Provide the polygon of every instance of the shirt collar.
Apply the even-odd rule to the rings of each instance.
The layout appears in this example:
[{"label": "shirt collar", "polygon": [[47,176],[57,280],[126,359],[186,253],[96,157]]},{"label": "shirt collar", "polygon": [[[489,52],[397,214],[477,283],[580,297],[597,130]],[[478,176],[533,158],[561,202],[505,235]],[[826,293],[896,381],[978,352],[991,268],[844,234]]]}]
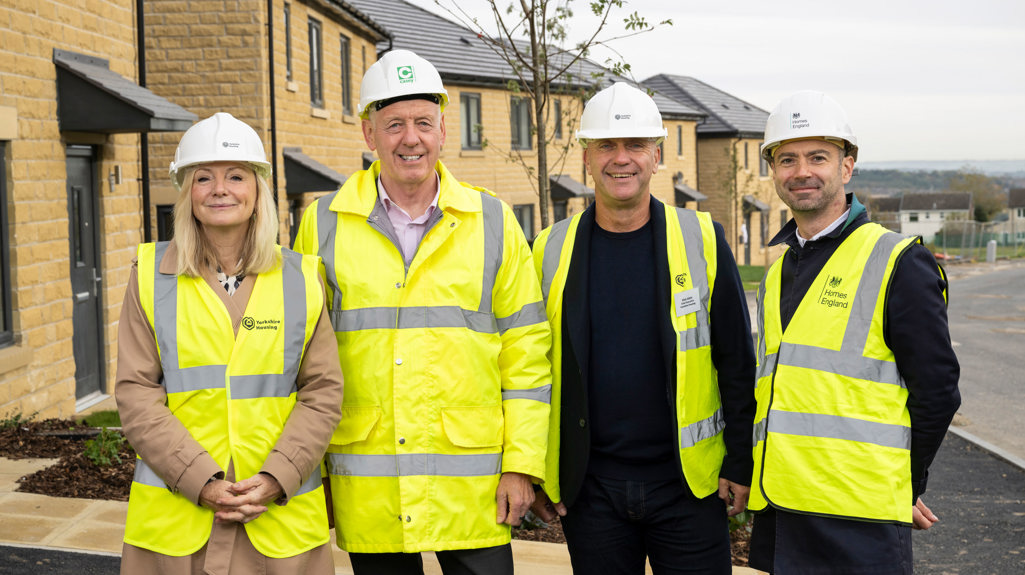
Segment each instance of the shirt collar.
[{"label": "shirt collar", "polygon": [[813,236],[813,237],[806,239],[801,236],[799,230],[795,232],[796,238],[800,246],[804,247],[805,243],[809,241],[815,241],[823,237],[828,235],[846,222],[850,212],[849,207],[842,215],[824,229]]},{"label": "shirt collar", "polygon": [[380,199],[390,217],[394,213],[400,213],[414,223],[422,223],[437,209],[440,193],[440,177],[435,170],[435,186],[436,190],[432,201],[423,215],[415,220],[411,219],[408,213],[392,200],[387,192],[380,175],[377,177],[377,186]]}]

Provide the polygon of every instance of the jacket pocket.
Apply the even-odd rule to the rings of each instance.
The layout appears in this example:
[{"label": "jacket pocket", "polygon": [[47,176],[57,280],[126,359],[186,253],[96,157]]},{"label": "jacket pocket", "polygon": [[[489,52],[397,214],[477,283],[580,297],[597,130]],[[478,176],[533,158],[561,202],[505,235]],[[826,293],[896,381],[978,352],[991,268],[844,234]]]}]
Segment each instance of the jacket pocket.
[{"label": "jacket pocket", "polygon": [[444,431],[449,440],[456,446],[467,448],[480,448],[501,446],[503,442],[504,429],[503,412],[501,405],[494,406],[479,406],[467,407],[463,406],[442,408],[442,422]]},{"label": "jacket pocket", "polygon": [[332,436],[331,445],[345,445],[366,440],[382,415],[382,409],[378,407],[348,407],[342,406],[342,418]]}]

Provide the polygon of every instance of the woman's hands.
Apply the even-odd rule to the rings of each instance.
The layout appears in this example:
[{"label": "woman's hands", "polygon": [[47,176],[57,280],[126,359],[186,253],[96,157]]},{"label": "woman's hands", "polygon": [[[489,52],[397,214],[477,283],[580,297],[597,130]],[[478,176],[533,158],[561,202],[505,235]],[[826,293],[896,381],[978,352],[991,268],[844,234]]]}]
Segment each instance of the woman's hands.
[{"label": "woman's hands", "polygon": [[215,511],[215,521],[223,523],[230,522],[248,523],[267,511],[266,504],[283,496],[283,491],[277,480],[269,474],[259,473],[251,477],[235,483],[217,479],[212,480],[205,485],[200,495],[200,504]]}]

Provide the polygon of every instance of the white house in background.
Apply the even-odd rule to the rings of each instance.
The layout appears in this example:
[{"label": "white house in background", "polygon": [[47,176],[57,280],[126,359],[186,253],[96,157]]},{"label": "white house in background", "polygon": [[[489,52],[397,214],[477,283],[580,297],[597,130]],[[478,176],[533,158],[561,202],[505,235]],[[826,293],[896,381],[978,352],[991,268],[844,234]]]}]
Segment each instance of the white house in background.
[{"label": "white house in background", "polygon": [[901,230],[904,234],[921,236],[925,242],[931,243],[946,221],[952,220],[967,221],[972,220],[973,203],[971,194],[967,192],[944,192],[940,193],[905,193],[901,199],[900,214]]},{"label": "white house in background", "polygon": [[1025,189],[1010,189],[1008,195],[1008,208],[1005,213],[1006,219],[1000,222],[993,231],[1000,235],[999,240],[1002,245],[1025,245]]}]

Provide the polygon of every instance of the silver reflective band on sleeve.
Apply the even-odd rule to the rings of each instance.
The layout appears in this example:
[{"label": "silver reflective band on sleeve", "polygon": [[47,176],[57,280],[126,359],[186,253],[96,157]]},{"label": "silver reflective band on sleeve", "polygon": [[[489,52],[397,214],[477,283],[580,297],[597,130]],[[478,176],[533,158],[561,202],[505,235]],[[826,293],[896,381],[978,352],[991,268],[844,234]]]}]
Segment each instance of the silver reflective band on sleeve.
[{"label": "silver reflective band on sleeve", "polygon": [[483,333],[498,333],[497,321],[492,314],[468,310],[453,306],[424,306],[420,307],[386,307],[354,309],[342,311],[341,320],[335,328],[336,332],[350,332],[377,329],[457,328],[464,328]]},{"label": "silver reflective band on sleeve", "polygon": [[503,261],[504,241],[503,208],[500,200],[484,192],[480,192],[482,207],[482,216],[484,232],[483,269],[481,300],[477,311],[481,313],[492,313],[493,307],[492,297],[498,271]]},{"label": "silver reflective band on sleeve", "polygon": [[542,302],[538,301],[524,305],[521,309],[512,315],[504,318],[497,318],[498,333],[502,334],[511,329],[539,324],[547,322],[547,318],[545,312]]},{"label": "silver reflective band on sleeve", "polygon": [[523,390],[502,390],[502,401],[514,399],[525,399],[537,401],[550,404],[552,387],[550,384],[541,387]]},{"label": "silver reflective band on sleeve", "polygon": [[323,484],[320,472],[319,466],[311,473],[310,477],[305,480],[294,494],[293,497],[299,496],[313,491],[322,486]]},{"label": "silver reflective band on sleeve", "polygon": [[162,479],[141,459],[137,458],[135,462],[133,481],[140,484],[165,489],[169,489]]},{"label": "silver reflective band on sleeve", "polygon": [[804,368],[859,379],[900,386],[906,386],[894,362],[864,357],[859,350],[839,351],[816,347],[783,343],[780,348],[778,363],[782,365]]},{"label": "silver reflective band on sleeve", "polygon": [[692,447],[701,441],[714,437],[723,431],[725,424],[721,408],[720,407],[711,417],[691,424],[680,429],[680,449]]},{"label": "silver reflective band on sleeve", "polygon": [[328,453],[328,467],[330,475],[362,477],[442,476],[460,477],[498,475],[501,469],[502,453],[463,455],[424,454],[379,455],[375,454],[348,454]]},{"label": "silver reflective band on sleeve", "polygon": [[572,219],[568,218],[555,223],[552,227],[545,245],[542,262],[542,290],[544,303],[546,307],[552,282],[558,267],[561,252]]},{"label": "silver reflective band on sleeve", "polygon": [[911,446],[911,428],[906,426],[874,422],[840,416],[779,411],[770,411],[768,418],[768,432],[773,433],[846,440],[872,444],[888,447],[909,450]]}]

